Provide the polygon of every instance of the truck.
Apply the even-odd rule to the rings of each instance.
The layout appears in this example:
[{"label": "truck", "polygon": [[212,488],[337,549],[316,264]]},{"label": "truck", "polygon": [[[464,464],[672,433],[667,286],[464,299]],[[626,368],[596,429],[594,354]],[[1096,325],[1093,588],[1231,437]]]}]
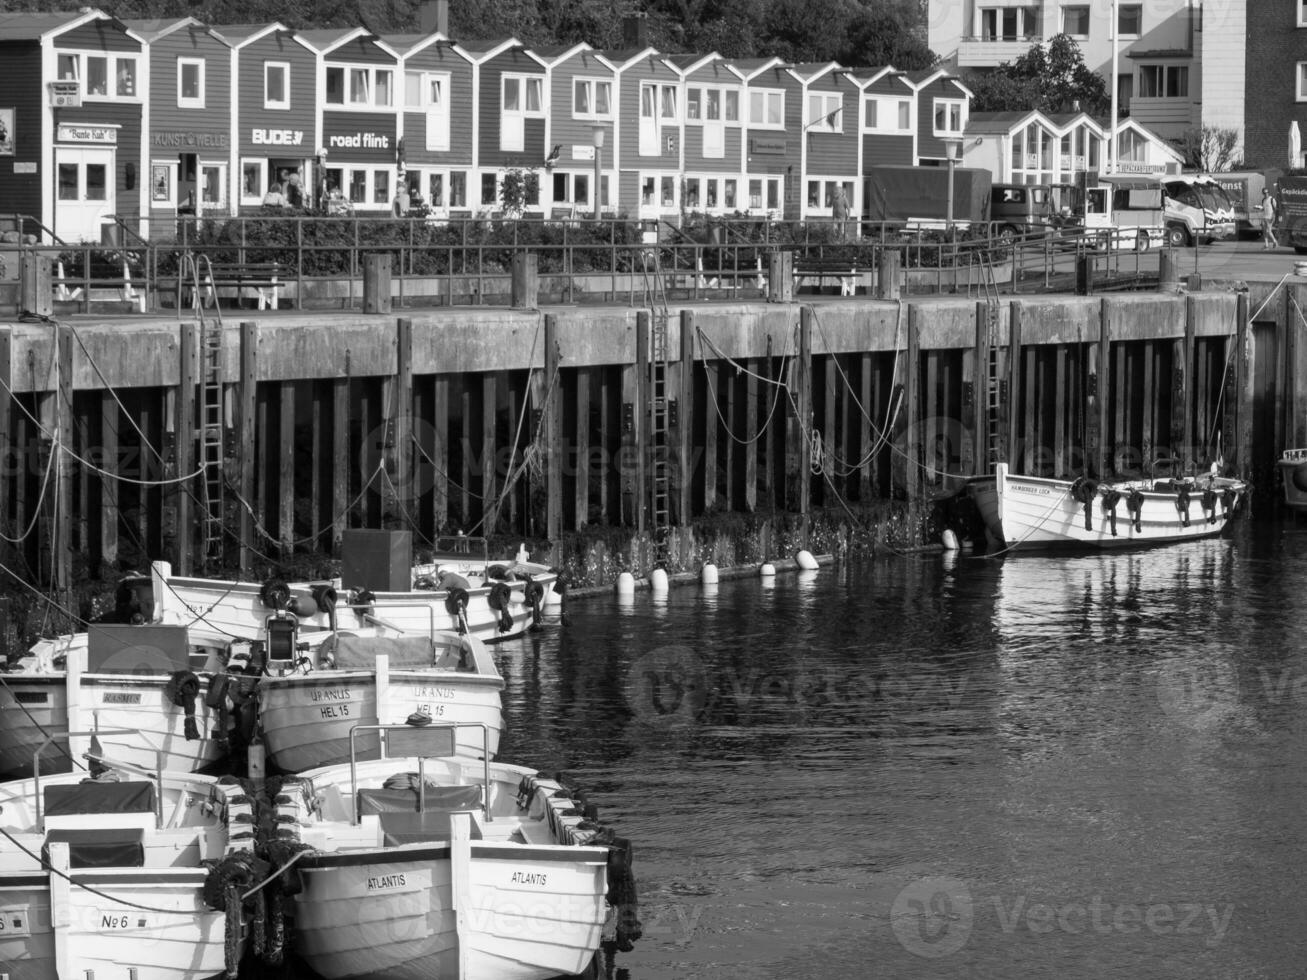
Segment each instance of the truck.
[{"label": "truck", "polygon": [[[916,228],[945,228],[948,219],[949,169],[944,167],[872,165],[864,176],[864,221],[870,223],[891,223]],[[953,167],[953,221],[962,227],[989,222],[992,175],[987,169]]]},{"label": "truck", "polygon": [[1239,171],[1214,173],[1209,176],[1220,185],[1231,201],[1234,211],[1237,236],[1252,236],[1260,234],[1262,229],[1261,197],[1263,188],[1274,185],[1274,179],[1269,180],[1263,171]]},{"label": "truck", "polygon": [[1164,178],[1164,218],[1167,244],[1174,246],[1187,246],[1196,242],[1207,243],[1235,238],[1236,223],[1233,205],[1220,184],[1209,176],[1198,174],[1188,174]]},{"label": "truck", "polygon": [[1276,234],[1280,244],[1292,246],[1297,254],[1307,254],[1307,176],[1280,176],[1277,182],[1274,194],[1277,203]]},{"label": "truck", "polygon": [[1154,177],[1127,175],[1100,176],[1097,181],[1086,186],[1081,204],[1084,229],[1087,234],[1111,232],[1110,243],[1118,247],[1132,247],[1141,251],[1163,242],[1163,183]]}]

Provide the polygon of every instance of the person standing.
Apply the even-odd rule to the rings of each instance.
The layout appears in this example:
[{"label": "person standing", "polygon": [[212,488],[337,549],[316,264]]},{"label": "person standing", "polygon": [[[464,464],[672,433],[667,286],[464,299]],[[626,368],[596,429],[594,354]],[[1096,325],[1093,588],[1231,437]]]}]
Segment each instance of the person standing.
[{"label": "person standing", "polygon": [[1267,188],[1263,188],[1261,202],[1263,234],[1263,250],[1278,248],[1278,243],[1274,230],[1277,209],[1276,201]]}]

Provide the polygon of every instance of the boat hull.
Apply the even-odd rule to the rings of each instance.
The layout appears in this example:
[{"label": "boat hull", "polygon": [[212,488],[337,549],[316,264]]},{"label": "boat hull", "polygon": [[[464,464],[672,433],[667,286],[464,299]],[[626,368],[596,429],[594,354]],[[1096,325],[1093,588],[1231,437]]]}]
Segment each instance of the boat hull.
[{"label": "boat hull", "polygon": [[[319,855],[300,865],[305,888],[296,898],[296,950],[310,967],[327,980],[425,980],[439,976],[457,976],[460,943],[453,905],[450,844]],[[473,842],[470,848],[469,883],[462,948],[468,980],[535,980],[583,972],[600,943],[605,914],[605,853],[602,849],[553,846],[527,849],[515,844]]]},{"label": "boat hull", "polygon": [[[163,767],[170,771],[193,771],[215,766],[227,757],[227,742],[212,737],[220,718],[204,703],[209,679],[199,674],[201,689],[194,705],[195,740],[186,738],[186,710],[170,701],[166,694],[168,677],[81,674],[80,692],[70,720],[67,674],[60,672],[45,674],[9,673],[0,689],[0,779],[15,779],[33,776],[33,754],[52,732],[71,730],[103,730],[97,738],[106,755],[153,771],[162,751]],[[73,768],[70,754],[54,747],[42,756],[43,773],[66,772]]]},{"label": "boat hull", "polygon": [[[312,768],[349,762],[351,729],[356,725],[403,724],[416,713],[441,723],[486,726],[492,759],[497,751],[501,728],[501,677],[472,674],[402,670],[389,672],[379,689],[377,673],[360,671],[318,672],[309,675],[262,679],[257,690],[261,726],[269,761],[282,772],[299,773]],[[459,729],[456,742],[457,753],[474,759],[485,751],[479,729]],[[359,739],[359,759],[376,758],[379,739],[373,734]]]},{"label": "boat hull", "polygon": [[[1233,490],[1236,495],[1233,503],[1218,493],[1209,508],[1204,506],[1202,490],[1206,481],[1198,481],[1187,493],[1187,507],[1178,492],[1144,489],[1144,482],[1111,485],[1121,494],[1112,510],[1104,510],[1102,493],[1096,494],[1088,504],[1076,498],[1076,485],[1069,481],[1011,475],[1006,464],[997,464],[995,476],[971,480],[967,485],[990,534],[1005,549],[1107,549],[1159,545],[1220,535],[1245,488],[1241,481],[1219,480],[1216,488]],[[1126,494],[1136,488],[1141,494],[1137,524],[1128,506]]]}]

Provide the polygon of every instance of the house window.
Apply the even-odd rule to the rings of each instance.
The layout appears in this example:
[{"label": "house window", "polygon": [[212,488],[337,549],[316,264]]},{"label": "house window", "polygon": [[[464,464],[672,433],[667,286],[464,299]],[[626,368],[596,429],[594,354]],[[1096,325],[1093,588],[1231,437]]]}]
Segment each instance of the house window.
[{"label": "house window", "polygon": [[574,79],[573,112],[574,118],[589,119],[608,119],[612,117],[611,82],[602,80],[586,79]]},{"label": "house window", "polygon": [[505,111],[519,113],[524,115],[543,116],[543,79],[537,76],[518,76],[505,74],[503,78],[502,99],[502,107]]},{"label": "house window", "polygon": [[842,133],[842,119],[843,97],[840,93],[810,93],[808,99],[808,119],[804,128],[813,131],[835,133]]},{"label": "house window", "polygon": [[784,92],[771,90],[754,90],[749,93],[749,125],[755,127],[775,128],[779,129],[784,128]]},{"label": "house window", "polygon": [[696,122],[702,120],[702,105],[703,89],[692,87],[687,90],[686,107],[686,118],[687,122]]},{"label": "house window", "polygon": [[57,58],[57,79],[66,81],[71,80],[75,81],[80,80],[80,56],[73,54],[59,54]]},{"label": "house window", "polygon": [[1062,7],[1063,23],[1062,32],[1076,39],[1088,39],[1089,33],[1090,6],[1086,5],[1075,5]]},{"label": "house window", "polygon": [[677,91],[675,86],[663,84],[660,88],[660,120],[671,123],[678,121],[677,100]]},{"label": "house window", "polygon": [[1297,26],[1302,27],[1307,27],[1307,0],[1298,0],[1297,7]]},{"label": "house window", "polygon": [[120,57],[115,60],[116,74],[116,90],[119,97],[136,97],[137,62],[135,58]]},{"label": "house window", "polygon": [[481,174],[481,202],[483,206],[495,207],[499,204],[497,192],[497,175],[492,172]]},{"label": "house window", "polygon": [[1139,98],[1188,98],[1188,67],[1181,65],[1141,65],[1139,75]]},{"label": "house window", "polygon": [[467,175],[465,171],[452,171],[449,176],[449,206],[453,208],[463,208],[467,206]]},{"label": "house window", "polygon": [[86,95],[91,96],[98,96],[105,97],[109,96],[108,58],[99,56],[86,56]]},{"label": "house window", "polygon": [[1138,37],[1142,32],[1142,4],[1123,4],[1118,7],[1117,24],[1118,36],[1131,37]]},{"label": "house window", "polygon": [[737,90],[712,87],[693,86],[686,90],[686,122],[723,122],[739,123],[739,94]]},{"label": "house window", "polygon": [[979,9],[979,36],[982,41],[1017,41],[1036,37],[1039,32],[1038,27],[1039,11],[1037,7],[1025,7],[1006,6],[1002,7],[984,7]]},{"label": "house window", "polygon": [[391,203],[390,182],[390,175],[388,171],[373,171],[373,204],[386,205]]},{"label": "house window", "polygon": [[241,203],[247,205],[257,205],[261,204],[267,185],[267,164],[265,160],[243,160],[241,172]]},{"label": "house window", "polygon": [[226,166],[218,164],[202,164],[200,170],[200,201],[207,208],[218,208],[225,207],[226,201],[225,189],[226,185]]},{"label": "house window", "polygon": [[870,131],[881,133],[911,133],[911,100],[882,97],[873,97],[866,100],[864,104],[865,127]]},{"label": "house window", "polygon": [[1307,62],[1298,62],[1296,74],[1296,101],[1307,101]]},{"label": "house window", "polygon": [[345,105],[359,107],[388,107],[393,105],[393,73],[388,69],[365,67],[329,66],[326,70],[326,103],[332,105]]},{"label": "house window", "polygon": [[935,99],[933,105],[933,114],[934,120],[933,133],[937,136],[960,136],[965,126],[966,101],[962,99]]},{"label": "house window", "polygon": [[205,62],[201,59],[179,58],[177,64],[177,106],[187,108],[205,108],[204,72]]},{"label": "house window", "polygon": [[290,104],[289,86],[290,82],[290,67],[288,63],[274,62],[265,62],[265,94],[264,105],[265,109],[290,109]]}]

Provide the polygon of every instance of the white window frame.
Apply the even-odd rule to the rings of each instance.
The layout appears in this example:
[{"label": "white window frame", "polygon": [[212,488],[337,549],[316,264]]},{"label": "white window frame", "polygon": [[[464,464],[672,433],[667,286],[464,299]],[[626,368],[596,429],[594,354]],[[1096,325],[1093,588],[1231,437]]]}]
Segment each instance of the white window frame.
[{"label": "white window frame", "polygon": [[[206,81],[205,62],[204,58],[178,57],[176,62],[177,70],[176,94],[178,108],[205,108]],[[198,97],[188,97],[183,94],[183,80],[185,76],[185,70],[188,66],[197,69]]]},{"label": "white window frame", "polygon": [[[1090,38],[1090,29],[1092,22],[1092,9],[1090,4],[1081,3],[1062,5],[1061,12],[1061,28],[1063,33],[1076,40],[1084,40]],[[1085,17],[1085,33],[1073,33],[1068,29],[1067,18],[1068,12],[1073,10],[1078,11],[1084,11]],[[1115,24],[1112,29],[1115,30]]]},{"label": "white window frame", "polygon": [[[83,100],[110,101],[121,99],[140,101],[140,88],[139,59],[136,54],[116,55],[110,52],[67,49],[56,49],[56,74],[59,57],[66,57],[72,60],[74,73],[73,80],[78,82],[80,94]],[[87,64],[89,58],[100,58],[106,60],[106,93],[88,93],[86,88]],[[131,63],[133,67],[133,89],[131,93],[118,92],[118,73],[121,63]]]},{"label": "white window frame", "polygon": [[[264,108],[270,110],[288,110],[291,106],[291,66],[289,62],[271,61],[264,61]],[[268,83],[270,71],[275,69],[283,72],[283,84],[284,100],[273,100],[268,97]]]},{"label": "white window frame", "polygon": [[[1190,96],[1190,74],[1188,65],[1159,62],[1138,65],[1140,84],[1136,87],[1135,98],[1142,98],[1176,100],[1188,100]],[[1170,73],[1176,72],[1178,77],[1182,69],[1185,83],[1184,92],[1180,94],[1169,94]],[[1158,73],[1157,84],[1154,88],[1156,94],[1142,95],[1144,74],[1154,72]]]},{"label": "white window frame", "polygon": [[[547,111],[547,97],[545,89],[545,79],[543,75],[512,73],[504,73],[501,77],[500,107],[502,112],[510,112],[526,118],[545,118]],[[517,109],[508,109],[506,105],[507,84],[511,79],[520,85],[521,107]],[[539,107],[535,109],[527,109],[527,95],[532,85],[537,86]]]},{"label": "white window frame", "polygon": [[[686,87],[685,111],[685,125],[701,125],[708,123],[739,127],[742,123],[740,109],[740,91],[737,86],[692,85]],[[695,118],[690,118],[691,92],[696,92],[699,96],[700,115]],[[718,110],[718,117],[711,117],[708,113],[709,99],[716,95]],[[729,119],[728,110],[728,97],[735,97],[735,117]]]},{"label": "white window frame", "polygon": [[[785,91],[778,89],[750,88],[748,92],[748,124],[750,128],[780,130],[785,130]],[[768,121],[773,105],[778,108],[779,122],[772,123]],[[755,95],[761,98],[761,109],[760,118],[755,118]]]},{"label": "white window frame", "polygon": [[263,158],[242,158],[240,161],[239,198],[241,206],[257,206],[261,205],[266,192],[261,190],[252,195],[246,195],[244,176],[247,169],[251,166],[257,167],[260,175],[259,186],[265,188],[268,184],[268,160]]},{"label": "white window frame", "polygon": [[[198,166],[197,197],[197,207],[202,210],[212,209],[217,210],[226,208],[228,199],[228,180],[227,176],[228,166],[226,161],[210,161],[201,159]],[[215,202],[207,202],[203,200],[204,181],[203,174],[206,169],[213,169],[218,171],[218,178],[219,200]]]},{"label": "white window frame", "polygon": [[[906,97],[883,95],[872,95],[863,99],[863,117],[866,131],[882,135],[910,135],[914,132],[913,121],[913,99]],[[876,105],[876,122],[873,126],[865,121],[868,105]],[[904,125],[899,124],[900,109],[907,107],[907,121]],[[885,123],[885,119],[892,119],[892,124]]]},{"label": "white window frame", "polygon": [[[967,121],[967,100],[963,98],[935,98],[932,102],[932,134],[937,137],[959,137],[964,133]],[[958,124],[956,129],[950,127],[941,129],[936,122],[940,108],[945,109],[951,117],[951,110],[957,109]]]},{"label": "white window frame", "polygon": [[[578,77],[573,80],[572,99],[572,118],[586,120],[610,120],[614,119],[613,85],[610,79],[586,77]],[[583,112],[576,109],[576,97],[578,89],[587,89],[587,104],[592,107],[590,111]],[[607,100],[608,110],[602,113],[597,110],[597,94],[601,86],[607,88]]]},{"label": "white window frame", "polygon": [[1296,63],[1296,101],[1301,102],[1307,102],[1307,61],[1300,61]]},{"label": "white window frame", "polygon": [[1298,0],[1297,7],[1297,27],[1307,27],[1307,0]]},{"label": "white window frame", "polygon": [[[1143,35],[1144,3],[1129,3],[1127,4],[1119,4],[1117,10],[1117,22],[1113,26],[1114,33],[1117,38],[1121,38],[1136,39]],[[1138,22],[1139,26],[1139,30],[1135,32],[1124,32],[1120,30],[1120,25],[1121,13],[1130,8],[1136,8],[1139,12]]]},{"label": "white window frame", "polygon": [[[424,112],[427,117],[425,149],[435,152],[447,152],[450,148],[450,96],[451,76],[450,72],[422,71],[405,71],[404,76],[404,107],[406,111]],[[431,98],[432,83],[439,83],[443,98],[438,101]],[[417,98],[413,100],[410,90],[410,81],[417,80]],[[434,115],[439,128],[434,131],[431,124]]]},{"label": "white window frame", "polygon": [[[133,55],[115,56],[112,63],[111,80],[116,98],[122,98],[139,100],[140,81],[139,74],[140,65],[137,57]],[[132,67],[132,89],[130,93],[118,91],[121,66],[125,63],[130,63]]]},{"label": "white window frame", "polygon": [[[326,65],[323,80],[323,100],[326,105],[347,107],[351,109],[367,111],[385,111],[393,108],[395,97],[395,69],[391,67],[361,64],[337,63]],[[341,101],[328,101],[326,80],[332,72],[341,72]],[[352,99],[352,83],[355,73],[363,73],[365,77],[366,94],[363,100]],[[377,77],[383,73],[390,76],[390,84],[388,88],[389,99],[383,103],[377,101]]]},{"label": "white window frame", "polygon": [[[843,120],[844,98],[842,93],[825,91],[808,92],[806,104],[809,116],[805,123],[805,131],[838,134],[843,133]],[[830,117],[836,114],[836,120],[832,124]]]},{"label": "white window frame", "polygon": [[[974,25],[977,40],[991,43],[1009,41],[1032,40],[1038,36],[1039,10],[1033,0],[1030,4],[1023,6],[990,5],[978,8]],[[1014,11],[1016,27],[1015,36],[1009,38],[1003,29],[1002,17],[1006,11]],[[990,37],[985,34],[984,23],[987,14],[993,15],[995,23],[994,35]]]}]

